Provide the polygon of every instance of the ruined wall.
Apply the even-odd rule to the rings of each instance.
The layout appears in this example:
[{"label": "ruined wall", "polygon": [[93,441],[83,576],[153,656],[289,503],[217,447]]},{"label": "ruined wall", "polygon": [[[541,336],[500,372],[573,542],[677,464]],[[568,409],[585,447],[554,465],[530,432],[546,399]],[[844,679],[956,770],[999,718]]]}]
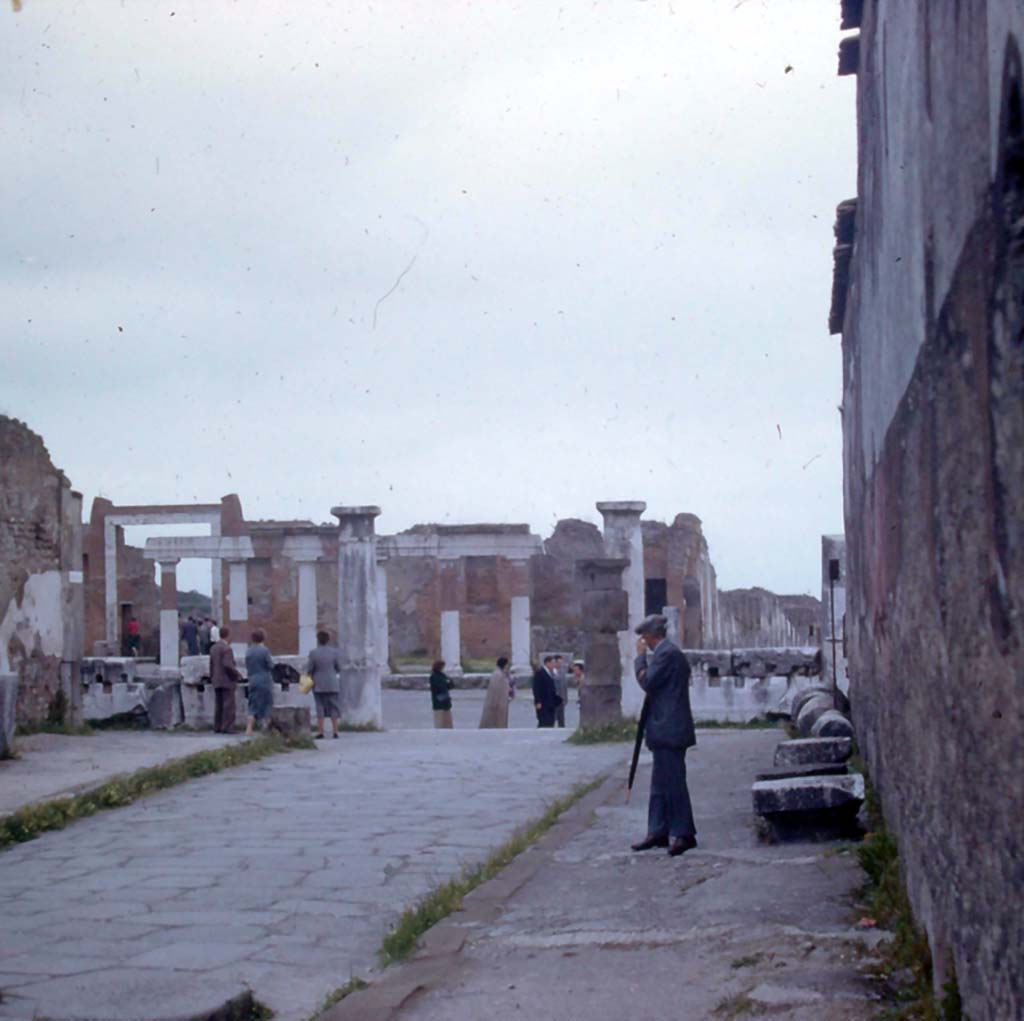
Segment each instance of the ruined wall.
[{"label": "ruined wall", "polygon": [[1019,775],[1024,756],[1024,396],[1024,102],[1020,53],[1024,32],[1024,9],[1010,0],[963,0],[958,4],[864,3],[857,87],[859,161],[856,224],[843,326],[843,405],[850,696],[860,744],[896,837],[912,906],[929,935],[938,986],[955,968],[966,1014],[974,1021],[1024,1017],[1024,921],[1018,896],[1024,884],[1024,786]]},{"label": "ruined wall", "polygon": [[787,602],[797,598],[809,600],[813,605],[815,622],[820,612],[818,601],[812,597],[779,596],[760,587],[745,589],[725,590],[718,593],[721,620],[718,647],[731,648],[779,647],[816,645],[817,641],[807,642],[805,629],[795,626],[786,608]]},{"label": "ruined wall", "polygon": [[82,575],[81,570],[81,495],[73,492],[63,473],[53,465],[42,439],[17,420],[0,415],[0,673],[17,673],[20,678],[16,714],[19,723],[45,719],[59,691],[63,692],[72,715],[79,701],[77,661],[81,658]]}]

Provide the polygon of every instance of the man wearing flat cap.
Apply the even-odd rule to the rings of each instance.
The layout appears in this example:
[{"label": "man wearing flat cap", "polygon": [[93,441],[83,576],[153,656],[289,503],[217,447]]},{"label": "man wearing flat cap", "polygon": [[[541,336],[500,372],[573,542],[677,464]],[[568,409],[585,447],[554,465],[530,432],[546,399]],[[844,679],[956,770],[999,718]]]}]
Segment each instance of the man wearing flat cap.
[{"label": "man wearing flat cap", "polygon": [[686,780],[685,754],[696,742],[689,697],[690,668],[686,657],[676,645],[667,639],[667,620],[662,614],[651,614],[634,629],[639,636],[635,666],[637,681],[646,693],[648,707],[646,723],[646,742],[653,756],[647,836],[631,847],[635,852],[667,847],[670,856],[680,855],[697,846],[695,826]]}]

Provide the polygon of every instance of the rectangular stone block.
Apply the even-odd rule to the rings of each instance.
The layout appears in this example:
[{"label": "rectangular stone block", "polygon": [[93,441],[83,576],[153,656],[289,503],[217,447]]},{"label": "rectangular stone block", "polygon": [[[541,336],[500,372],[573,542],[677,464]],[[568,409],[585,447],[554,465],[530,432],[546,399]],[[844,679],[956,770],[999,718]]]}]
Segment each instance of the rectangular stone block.
[{"label": "rectangular stone block", "polygon": [[13,754],[15,725],[16,721],[16,706],[19,678],[17,674],[0,674],[0,759]]},{"label": "rectangular stone block", "polygon": [[791,765],[803,765],[817,762],[828,763],[839,763],[847,761],[852,753],[852,740],[848,738],[808,738],[788,741],[778,744],[773,761],[776,766]]},{"label": "rectangular stone block", "polygon": [[616,721],[621,720],[621,685],[594,685],[588,682],[580,688],[580,728],[589,728]]},{"label": "rectangular stone block", "polygon": [[626,629],[629,625],[629,614],[628,594],[622,590],[607,589],[581,593],[581,609],[584,626],[591,630],[609,633],[613,633]]},{"label": "rectangular stone block", "polygon": [[797,812],[817,812],[842,808],[856,802],[857,808],[864,798],[864,777],[860,774],[851,774],[844,776],[822,776],[758,781],[752,786],[753,810],[760,815]]},{"label": "rectangular stone block", "polygon": [[591,684],[597,685],[620,684],[622,677],[622,665],[617,637],[613,634],[603,635],[591,632],[585,651],[586,676],[585,687]]}]

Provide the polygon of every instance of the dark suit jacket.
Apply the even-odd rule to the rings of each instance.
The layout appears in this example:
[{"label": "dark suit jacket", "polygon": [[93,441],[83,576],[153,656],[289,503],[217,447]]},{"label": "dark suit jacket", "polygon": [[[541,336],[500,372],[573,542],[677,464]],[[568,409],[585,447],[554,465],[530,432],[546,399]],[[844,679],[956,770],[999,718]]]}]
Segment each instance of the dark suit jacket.
[{"label": "dark suit jacket", "polygon": [[647,694],[649,705],[646,727],[646,742],[649,749],[685,749],[696,745],[694,726],[689,697],[690,668],[685,655],[669,640],[663,639],[654,651],[638,657],[635,664],[637,680]]},{"label": "dark suit jacket", "polygon": [[542,711],[553,711],[562,701],[557,694],[554,681],[550,673],[543,667],[539,667],[533,677],[533,703],[542,705]]},{"label": "dark suit jacket", "polygon": [[219,640],[211,646],[210,657],[210,676],[212,685],[215,689],[220,688],[233,688],[241,676],[237,668],[233,652],[230,646],[224,640]]}]

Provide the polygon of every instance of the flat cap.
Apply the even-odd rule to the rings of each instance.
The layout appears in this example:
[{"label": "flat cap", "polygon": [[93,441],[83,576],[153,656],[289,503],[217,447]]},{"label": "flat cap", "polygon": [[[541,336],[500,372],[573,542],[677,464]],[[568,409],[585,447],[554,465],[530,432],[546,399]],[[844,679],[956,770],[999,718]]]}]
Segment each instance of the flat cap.
[{"label": "flat cap", "polygon": [[654,634],[663,636],[667,634],[668,622],[667,618],[661,614],[650,614],[643,619],[635,628],[635,633],[639,635],[648,634]]}]

